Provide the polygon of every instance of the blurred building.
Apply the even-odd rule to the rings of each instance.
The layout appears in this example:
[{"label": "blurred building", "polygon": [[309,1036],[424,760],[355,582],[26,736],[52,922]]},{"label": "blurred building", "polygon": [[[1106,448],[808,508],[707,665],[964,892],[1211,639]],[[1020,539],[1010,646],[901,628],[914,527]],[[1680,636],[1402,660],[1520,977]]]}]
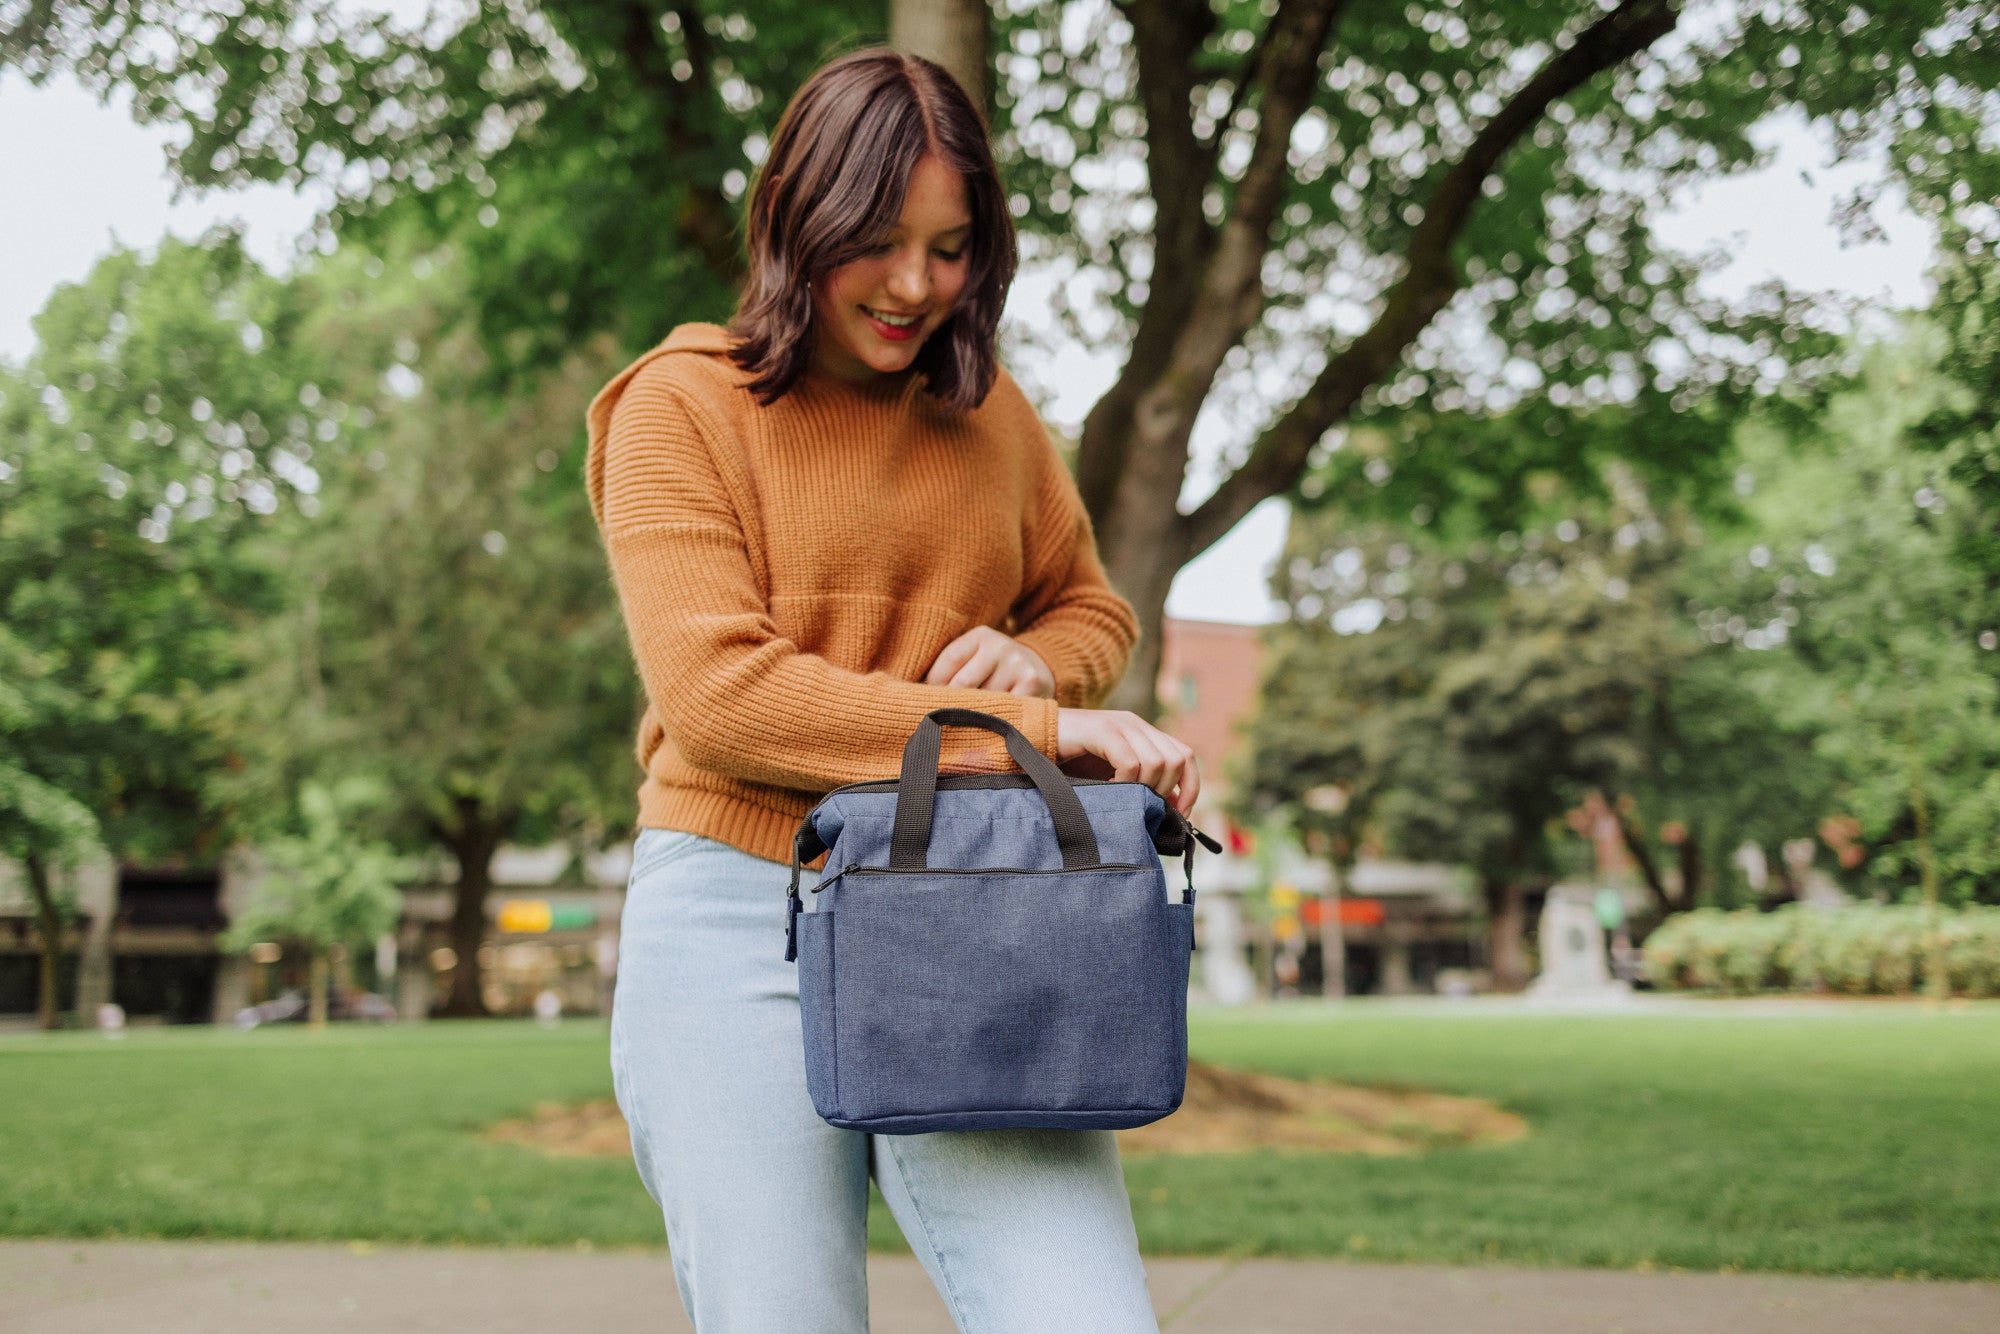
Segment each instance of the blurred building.
[{"label": "blurred building", "polygon": [[[114,1001],[136,1015],[157,1016],[164,1022],[201,1022],[211,1017],[222,964],[213,939],[228,919],[222,905],[223,869],[121,866],[102,856],[52,872],[57,893],[73,908],[64,931],[58,991],[63,1003],[89,1015],[103,1002]],[[0,1018],[33,1015],[38,991],[40,944],[24,867],[0,858]]]},{"label": "blurred building", "polygon": [[1336,894],[1331,867],[1292,844],[1259,849],[1258,836],[1221,812],[1229,794],[1227,768],[1259,697],[1262,663],[1260,626],[1166,618],[1157,690],[1163,706],[1160,726],[1195,747],[1203,785],[1192,820],[1226,846],[1222,856],[1196,855],[1197,906],[1203,991],[1214,1000],[1241,1000],[1276,989],[1308,993],[1323,991],[1328,943],[1336,942],[1347,994],[1399,994],[1483,986],[1484,940],[1477,900],[1464,876],[1454,868],[1362,857]]},{"label": "blurred building", "polygon": [[[631,843],[625,842],[578,859],[569,847],[520,848],[504,845],[495,852],[487,904],[489,927],[480,962],[485,1003],[496,1014],[530,1014],[536,996],[546,990],[559,996],[565,1014],[608,1013],[617,953],[618,923],[631,861]],[[457,960],[450,939],[455,874],[407,891],[405,911],[395,952],[400,963],[394,985],[398,1011],[406,1018],[423,1018],[448,989]]]},{"label": "blurred building", "polygon": [[[58,873],[57,887],[76,909],[63,933],[58,989],[64,1007],[88,1018],[104,1002],[116,1002],[134,1023],[228,1022],[243,1008],[306,985],[306,958],[270,944],[243,955],[223,952],[218,938],[263,872],[251,851],[239,848],[216,867],[121,866],[103,855]],[[629,844],[576,860],[568,847],[524,849],[503,845],[495,854],[483,978],[486,1001],[496,1013],[528,1013],[537,993],[554,990],[567,1013],[597,1013],[608,1007],[609,980],[615,964],[617,923],[630,856]],[[338,971],[356,986],[393,997],[404,1018],[422,1018],[444,993],[456,961],[449,942],[453,876],[445,872],[406,892],[403,920],[395,936],[340,962]],[[0,1021],[14,1026],[31,1020],[37,1001],[41,954],[23,868],[0,858]]]}]

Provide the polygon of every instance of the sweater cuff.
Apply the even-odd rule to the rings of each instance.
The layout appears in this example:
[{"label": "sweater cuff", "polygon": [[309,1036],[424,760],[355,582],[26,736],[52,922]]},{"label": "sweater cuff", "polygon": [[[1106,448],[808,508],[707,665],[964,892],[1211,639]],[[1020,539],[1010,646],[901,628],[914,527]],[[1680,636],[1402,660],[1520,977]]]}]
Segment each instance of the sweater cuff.
[{"label": "sweater cuff", "polygon": [[1028,628],[1013,636],[1017,642],[1035,651],[1048,666],[1055,680],[1055,702],[1062,707],[1081,708],[1094,707],[1099,684],[1103,679],[1103,664],[1096,661],[1080,637],[1060,627],[1045,624]]},{"label": "sweater cuff", "polygon": [[1060,763],[1059,744],[1059,711],[1062,706],[1058,701],[1037,696],[1026,697],[1021,730],[1038,751],[1054,762]]}]

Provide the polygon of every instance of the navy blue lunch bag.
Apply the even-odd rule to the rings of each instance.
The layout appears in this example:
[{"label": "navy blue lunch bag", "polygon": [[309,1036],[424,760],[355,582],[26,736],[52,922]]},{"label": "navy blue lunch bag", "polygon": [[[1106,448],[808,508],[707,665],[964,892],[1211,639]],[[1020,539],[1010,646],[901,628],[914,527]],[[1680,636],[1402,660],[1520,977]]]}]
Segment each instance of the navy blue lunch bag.
[{"label": "navy blue lunch bag", "polygon": [[[808,1089],[818,1115],[835,1126],[886,1133],[1027,1127],[1124,1129],[1157,1120],[1180,1106],[1186,1075],[1186,993],[1193,940],[1193,844],[1221,849],[1143,782],[1071,778],[1000,717],[966,708],[940,708],[925,715],[905,746],[900,778],[850,783],[829,792],[803,819],[795,836],[787,919],[787,959],[797,961]],[[998,733],[1023,772],[938,775],[944,725],[978,727]],[[801,911],[800,870],[823,851],[828,853],[811,912]],[[1188,883],[1177,902],[1170,899],[1160,855],[1184,857]]]}]

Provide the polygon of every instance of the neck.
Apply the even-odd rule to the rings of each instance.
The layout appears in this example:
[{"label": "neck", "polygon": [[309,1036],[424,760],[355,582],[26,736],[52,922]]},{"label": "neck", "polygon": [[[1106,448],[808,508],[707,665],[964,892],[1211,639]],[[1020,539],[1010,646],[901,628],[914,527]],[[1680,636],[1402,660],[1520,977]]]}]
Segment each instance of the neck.
[{"label": "neck", "polygon": [[808,364],[806,376],[814,382],[827,386],[854,390],[872,396],[893,396],[917,377],[914,366],[887,373],[861,363],[857,368],[842,369],[831,366],[817,354]]}]

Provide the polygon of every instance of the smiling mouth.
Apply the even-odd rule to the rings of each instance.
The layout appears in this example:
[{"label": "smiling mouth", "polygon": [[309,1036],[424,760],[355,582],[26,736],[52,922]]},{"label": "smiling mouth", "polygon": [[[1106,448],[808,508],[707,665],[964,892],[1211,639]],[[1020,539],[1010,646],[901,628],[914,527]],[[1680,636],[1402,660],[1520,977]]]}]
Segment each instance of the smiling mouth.
[{"label": "smiling mouth", "polygon": [[865,306],[860,307],[869,315],[887,324],[898,327],[908,327],[919,322],[922,317],[916,314],[893,314]]}]

